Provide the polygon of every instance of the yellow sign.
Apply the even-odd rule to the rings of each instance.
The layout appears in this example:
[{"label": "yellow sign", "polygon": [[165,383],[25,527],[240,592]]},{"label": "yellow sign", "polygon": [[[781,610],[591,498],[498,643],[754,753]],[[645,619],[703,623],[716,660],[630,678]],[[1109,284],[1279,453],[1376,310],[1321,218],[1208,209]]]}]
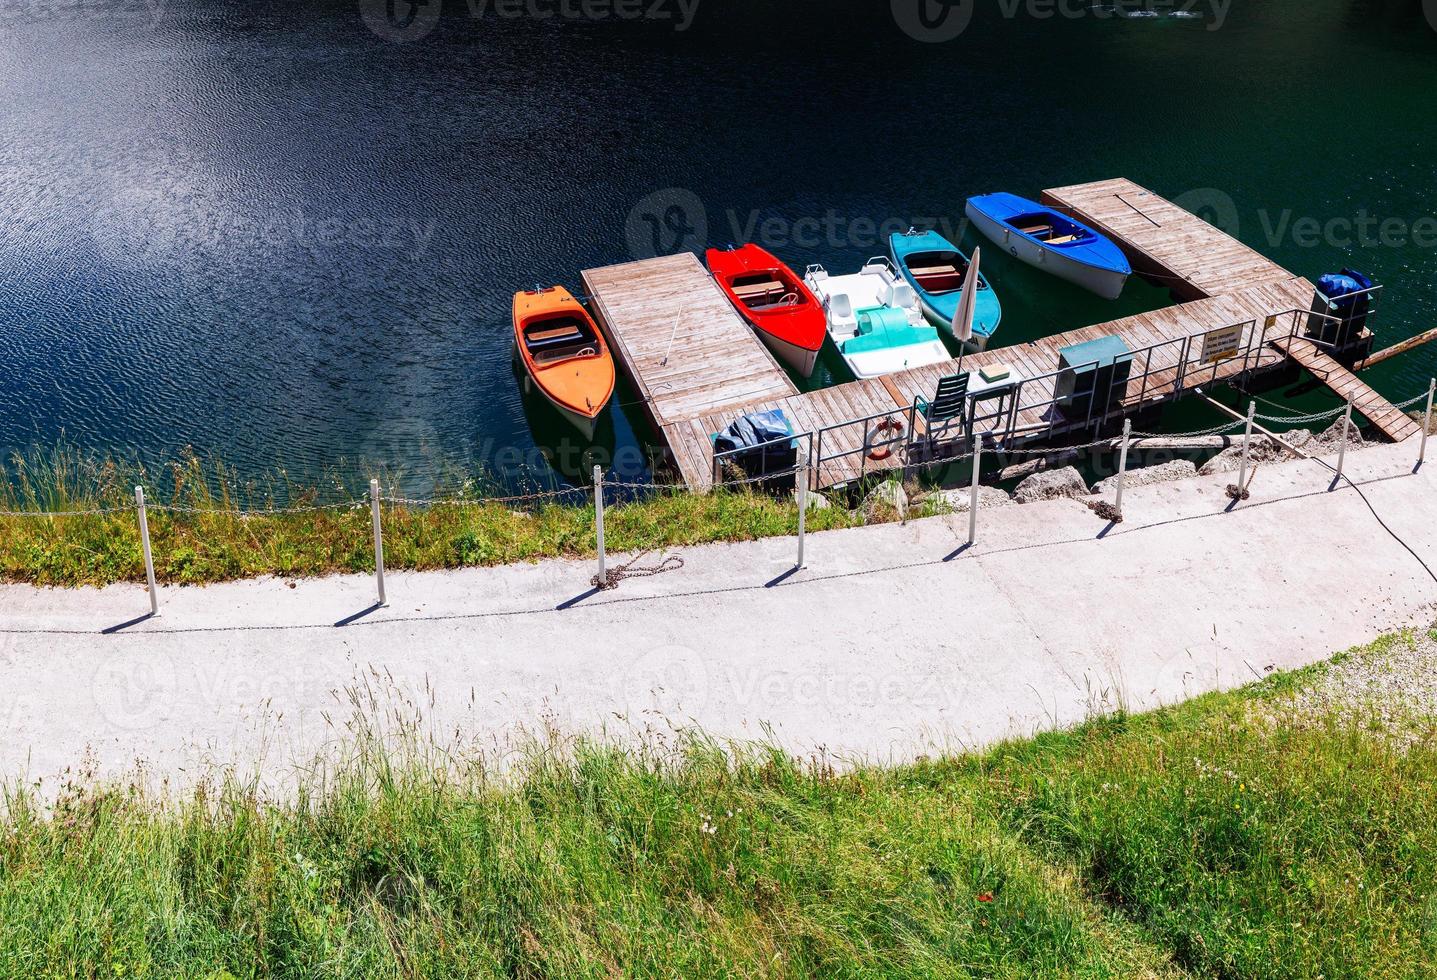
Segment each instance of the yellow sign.
[{"label": "yellow sign", "polygon": [[1237,356],[1241,347],[1244,324],[1234,324],[1210,331],[1204,335],[1202,357],[1203,363],[1212,363]]}]

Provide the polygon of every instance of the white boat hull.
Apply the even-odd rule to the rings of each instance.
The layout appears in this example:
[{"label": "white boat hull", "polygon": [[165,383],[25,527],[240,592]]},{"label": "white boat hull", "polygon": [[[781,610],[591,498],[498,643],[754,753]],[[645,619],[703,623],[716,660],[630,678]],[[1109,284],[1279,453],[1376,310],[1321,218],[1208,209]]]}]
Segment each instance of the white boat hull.
[{"label": "white boat hull", "polygon": [[777,359],[805,379],[809,378],[814,371],[819,351],[809,350],[789,343],[760,330],[754,330],[758,337]]},{"label": "white boat hull", "polygon": [[1020,234],[1012,233],[1011,229],[975,208],[969,207],[967,211],[968,216],[978,230],[1018,260],[1070,282],[1109,300],[1118,299],[1130,274],[1086,264],[1055,250],[1043,246]]},{"label": "white boat hull", "polygon": [[914,368],[943,362],[951,359],[951,355],[941,342],[932,342],[897,347],[851,355],[840,353],[853,375],[860,380],[868,380]]}]

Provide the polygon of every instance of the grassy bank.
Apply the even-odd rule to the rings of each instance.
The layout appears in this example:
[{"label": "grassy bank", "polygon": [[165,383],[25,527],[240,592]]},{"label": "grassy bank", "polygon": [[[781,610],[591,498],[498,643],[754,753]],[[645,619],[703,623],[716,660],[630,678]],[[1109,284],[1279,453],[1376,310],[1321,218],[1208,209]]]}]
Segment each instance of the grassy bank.
[{"label": "grassy bank", "polygon": [[679,748],[622,751],[593,744],[540,748],[502,780],[476,761],[380,751],[367,741],[296,803],[266,805],[235,784],[163,806],[132,790],[72,786],[51,815],[21,792],[0,835],[0,973],[19,976],[502,976],[1423,977],[1437,971],[1437,744],[1430,735],[1394,742],[1363,720],[1290,708],[1310,673],[1140,717],[1119,717],[972,756],[841,773],[771,752],[726,753],[696,737]]},{"label": "grassy bank", "polygon": [[[57,586],[102,585],[118,581],[144,582],[145,575],[132,487],[146,485],[150,527],[157,577],[165,583],[196,584],[262,575],[303,576],[374,571],[370,516],[368,505],[272,514],[242,513],[271,507],[302,508],[367,497],[368,487],[335,481],[323,491],[282,485],[238,490],[225,467],[190,459],[151,473],[106,462],[93,462],[64,449],[33,454],[0,471],[0,511],[20,511],[22,516],[0,516],[0,580]],[[557,497],[489,502],[499,491],[457,480],[438,506],[384,505],[385,562],[392,568],[423,570],[506,563],[550,557],[589,557],[595,550],[592,495],[580,491]],[[792,500],[744,490],[698,495],[676,491],[647,493],[643,499],[606,507],[606,546],[616,552],[791,534],[797,531],[797,509]],[[855,515],[840,507],[811,511],[807,526],[814,531],[849,526],[886,515]],[[79,512],[51,519],[29,515],[41,512]]]}]

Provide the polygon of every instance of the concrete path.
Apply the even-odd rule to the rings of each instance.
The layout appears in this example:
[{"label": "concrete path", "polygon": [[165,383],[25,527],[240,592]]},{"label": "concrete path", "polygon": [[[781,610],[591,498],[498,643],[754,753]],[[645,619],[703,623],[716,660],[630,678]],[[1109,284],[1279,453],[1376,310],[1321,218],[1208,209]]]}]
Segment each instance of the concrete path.
[{"label": "concrete path", "polygon": [[[967,515],[809,536],[809,568],[791,575],[794,539],[682,549],[684,568],[590,595],[591,566],[562,562],[452,573],[390,574],[390,606],[353,619],[372,602],[372,580],[359,576],[293,583],[271,580],[165,591],[161,618],[133,621],[149,607],[142,588],[71,591],[0,587],[0,773],[50,780],[88,754],[96,771],[115,775],[141,760],[152,775],[184,784],[207,761],[264,761],[272,782],[343,734],[352,699],[420,713],[435,731],[503,751],[525,729],[626,732],[693,723],[719,737],[774,738],[799,753],[821,749],[841,759],[900,760],[1071,723],[1120,704],[1139,709],[1315,661],[1386,630],[1431,622],[1437,586],[1416,558],[1386,532],[1355,490],[1328,491],[1332,475],[1314,461],[1263,465],[1249,501],[1230,512],[1223,491],[1233,474],[1128,490],[1125,523],[1111,528],[1075,500],[982,510],[977,547],[965,550]],[[1427,562],[1437,568],[1437,466],[1413,474],[1414,443],[1349,453],[1348,469],[1384,520]]]}]

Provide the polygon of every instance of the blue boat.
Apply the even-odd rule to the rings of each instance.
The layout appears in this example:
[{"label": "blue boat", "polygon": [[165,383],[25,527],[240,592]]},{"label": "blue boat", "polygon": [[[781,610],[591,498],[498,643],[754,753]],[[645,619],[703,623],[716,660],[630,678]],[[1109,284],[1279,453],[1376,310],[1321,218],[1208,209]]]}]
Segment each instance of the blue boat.
[{"label": "blue boat", "polygon": [[[968,256],[936,231],[912,231],[891,235],[890,248],[896,267],[918,296],[925,316],[933,324],[951,335],[953,321],[957,312],[970,261]],[[985,349],[1001,321],[1001,307],[997,296],[980,269],[972,336],[967,345],[980,350]]]},{"label": "blue boat", "polygon": [[1007,193],[997,193],[970,198],[965,212],[977,229],[1018,259],[1083,287],[1107,299],[1118,298],[1132,270],[1128,259],[1116,244],[1084,223],[1031,200]]}]

